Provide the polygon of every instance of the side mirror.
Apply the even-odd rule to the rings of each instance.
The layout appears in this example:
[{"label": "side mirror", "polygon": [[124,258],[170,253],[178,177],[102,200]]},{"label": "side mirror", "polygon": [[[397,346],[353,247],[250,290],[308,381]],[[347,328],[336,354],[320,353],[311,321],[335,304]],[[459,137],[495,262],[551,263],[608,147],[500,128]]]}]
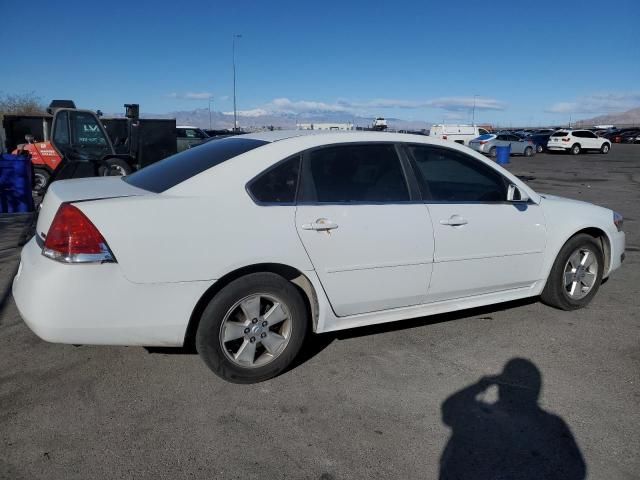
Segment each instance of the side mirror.
[{"label": "side mirror", "polygon": [[524,191],[520,189],[514,184],[510,184],[508,187],[507,196],[507,201],[517,203],[521,203],[519,202],[525,203],[529,201],[529,197]]}]

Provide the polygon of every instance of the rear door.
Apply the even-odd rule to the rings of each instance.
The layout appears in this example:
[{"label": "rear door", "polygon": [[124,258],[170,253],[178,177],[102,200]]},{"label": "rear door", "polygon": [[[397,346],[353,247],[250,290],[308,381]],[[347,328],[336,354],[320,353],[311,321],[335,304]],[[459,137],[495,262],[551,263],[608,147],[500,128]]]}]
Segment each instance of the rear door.
[{"label": "rear door", "polygon": [[506,201],[507,182],[500,173],[482,162],[461,152],[441,147],[416,145],[408,147],[433,222],[435,246],[432,278],[427,301],[439,301],[531,286],[540,276],[546,238],[544,218],[541,207],[535,204],[514,204]]},{"label": "rear door", "polygon": [[296,225],[299,236],[312,262],[336,315],[345,316],[421,304],[425,300],[432,268],[434,242],[431,221],[423,205],[418,200],[415,189],[410,192],[405,176],[406,162],[401,160],[395,145],[384,143],[357,143],[325,147],[313,150],[304,155],[301,186],[296,213]]}]

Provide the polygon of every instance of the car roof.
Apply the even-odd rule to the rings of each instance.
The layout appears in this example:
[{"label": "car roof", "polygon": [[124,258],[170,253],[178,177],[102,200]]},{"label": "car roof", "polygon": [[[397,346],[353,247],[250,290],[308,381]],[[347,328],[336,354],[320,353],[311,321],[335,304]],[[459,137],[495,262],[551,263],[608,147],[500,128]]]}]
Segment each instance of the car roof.
[{"label": "car roof", "polygon": [[176,128],[185,128],[196,129],[200,129],[200,127],[198,127],[190,125],[177,125]]}]

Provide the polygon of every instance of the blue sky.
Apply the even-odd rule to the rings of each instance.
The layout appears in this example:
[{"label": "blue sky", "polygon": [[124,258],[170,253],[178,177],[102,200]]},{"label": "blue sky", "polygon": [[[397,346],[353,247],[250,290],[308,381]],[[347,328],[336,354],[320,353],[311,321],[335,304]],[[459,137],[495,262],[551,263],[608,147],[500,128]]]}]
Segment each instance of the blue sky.
[{"label": "blue sky", "polygon": [[368,2],[350,1],[335,2],[165,1],[31,1],[25,14],[24,1],[0,0],[0,39],[3,49],[0,93],[35,93],[47,102],[52,98],[72,98],[82,107],[120,113],[123,103],[139,102],[144,112],[158,113],[207,107],[207,98],[212,95],[215,111],[232,111],[231,41],[234,33],[243,34],[237,45],[238,110],[251,112],[278,112],[333,111],[439,122],[470,121],[472,101],[477,94],[476,120],[506,125],[554,123],[640,106],[640,10],[633,0],[621,0],[608,4],[601,1],[470,2],[462,1]]}]

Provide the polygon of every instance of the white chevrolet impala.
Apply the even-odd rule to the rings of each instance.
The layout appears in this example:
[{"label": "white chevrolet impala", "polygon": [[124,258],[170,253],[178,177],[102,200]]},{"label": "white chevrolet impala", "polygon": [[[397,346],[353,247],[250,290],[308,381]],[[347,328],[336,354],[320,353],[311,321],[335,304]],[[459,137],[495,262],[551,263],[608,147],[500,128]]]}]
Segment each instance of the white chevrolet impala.
[{"label": "white chevrolet impala", "polygon": [[377,132],[309,133],[294,131],[245,135],[208,142],[126,176],[59,181],[51,184],[38,217],[36,236],[24,247],[12,294],[27,325],[44,340],[63,343],[162,346],[180,346],[193,341],[204,362],[217,374],[232,382],[256,382],[275,376],[293,362],[308,331],[318,333],[387,322],[537,296],[548,304],[566,310],[583,307],[594,297],[602,280],[622,264],[625,245],[621,216],[611,210],[582,202],[537,193],[516,177],[467,147],[428,137]]}]

